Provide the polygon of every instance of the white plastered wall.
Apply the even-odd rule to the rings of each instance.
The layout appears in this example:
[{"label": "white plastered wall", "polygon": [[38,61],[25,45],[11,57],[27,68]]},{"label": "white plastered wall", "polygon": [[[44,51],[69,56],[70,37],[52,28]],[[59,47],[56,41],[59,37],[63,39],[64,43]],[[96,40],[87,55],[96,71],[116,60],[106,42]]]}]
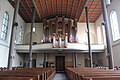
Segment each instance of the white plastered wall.
[{"label": "white plastered wall", "polygon": [[[9,4],[8,0],[0,0],[0,35],[1,33],[2,25],[3,15],[5,12],[6,10],[8,12],[9,16],[8,33],[7,31],[8,36],[7,34],[7,40],[4,41],[0,39],[0,67],[7,67],[8,57],[9,49],[10,39],[11,33],[12,23],[13,17],[14,9],[10,3]],[[17,54],[16,53],[16,51],[14,51],[15,53],[13,54],[14,58],[13,61],[14,59],[13,64],[13,66],[18,66],[19,62],[22,60],[21,56],[20,56]],[[24,27],[25,23],[22,18],[18,15],[18,19],[19,27],[20,25]]]},{"label": "white plastered wall", "polygon": [[84,54],[82,54],[78,53],[77,56],[77,67],[84,67],[85,65],[85,60],[84,62],[85,57],[84,59]]},{"label": "white plastered wall", "polygon": [[[103,37],[103,29],[102,29],[102,23],[103,23],[103,15],[101,14],[99,18],[96,20],[96,22],[95,22],[96,34],[97,34],[97,28],[100,27],[101,31],[102,44],[106,43],[104,42],[104,37]],[[97,61],[96,64],[98,64],[98,61],[101,60],[103,61],[103,66],[108,66],[107,62],[106,51],[104,53],[100,53],[96,55],[97,56]],[[97,38],[97,43],[98,43],[98,38]],[[99,36],[98,37],[99,37]]]},{"label": "white plastered wall", "polygon": [[[41,41],[43,37],[43,24],[41,23],[34,23],[35,31],[33,34],[33,42],[41,43]],[[31,27],[31,23],[26,23],[24,34],[24,44],[28,44],[29,42],[30,31]]]},{"label": "white plastered wall", "polygon": [[[120,62],[119,64],[120,58],[120,53],[119,55],[120,49],[120,40],[114,41],[113,42],[112,35],[111,27],[110,20],[110,14],[114,9],[116,11],[118,20],[118,26],[120,31],[120,20],[119,22],[120,18],[119,15],[120,17],[120,11],[119,0],[112,0],[111,4],[109,5],[107,5],[108,21],[109,19],[109,26],[108,30],[110,31],[110,40],[112,44],[113,57],[114,65],[115,66],[120,66]],[[103,60],[103,62],[104,66],[108,66],[107,56],[107,52],[106,49],[104,55],[103,53],[98,55],[99,60],[101,57]],[[101,24],[103,21],[102,16],[103,18],[102,14],[97,20],[95,23],[96,28],[96,30],[99,25],[101,28]],[[103,34],[102,35],[103,37]],[[103,41],[103,38],[102,39]]]},{"label": "white plastered wall", "polygon": [[[114,66],[120,66],[120,39],[116,41],[113,41],[112,37],[111,24],[108,25],[110,25],[110,29],[109,27],[111,36],[112,48],[113,48],[112,51],[113,49],[113,54]],[[110,14],[114,9],[116,11],[117,15],[118,23],[119,31],[120,33],[120,16],[119,18],[120,14],[120,6],[119,2],[120,2],[119,0],[112,0],[111,4],[107,6],[108,16],[110,22]]]},{"label": "white plastered wall", "polygon": [[[88,40],[87,37],[88,39],[87,34],[86,30],[87,31],[86,23],[79,23],[78,21],[77,25],[78,31],[78,42],[84,44],[88,44]],[[96,44],[97,42],[96,33],[95,24],[94,23],[90,23],[90,32],[91,44]]]}]

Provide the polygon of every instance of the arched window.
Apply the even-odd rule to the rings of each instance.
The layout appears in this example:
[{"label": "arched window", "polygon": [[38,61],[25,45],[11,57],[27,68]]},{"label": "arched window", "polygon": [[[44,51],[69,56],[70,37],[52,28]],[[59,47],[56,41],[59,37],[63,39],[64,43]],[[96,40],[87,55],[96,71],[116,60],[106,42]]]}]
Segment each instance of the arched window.
[{"label": "arched window", "polygon": [[2,40],[6,40],[7,36],[8,26],[9,20],[9,16],[8,12],[5,12],[3,16],[3,21],[2,25],[1,38]]},{"label": "arched window", "polygon": [[101,36],[102,38],[101,33],[101,29],[99,25],[97,28],[97,32],[98,40],[98,44],[101,44],[102,43],[102,39]]},{"label": "arched window", "polygon": [[19,43],[22,43],[23,39],[23,29],[21,25],[19,35]]},{"label": "arched window", "polygon": [[118,24],[117,16],[116,11],[112,11],[110,15],[111,28],[112,29],[113,41],[117,41],[116,40],[120,39],[120,34]]},{"label": "arched window", "polygon": [[106,26],[102,25],[102,30],[103,34],[104,44],[106,44],[106,36],[105,31],[105,27]]}]

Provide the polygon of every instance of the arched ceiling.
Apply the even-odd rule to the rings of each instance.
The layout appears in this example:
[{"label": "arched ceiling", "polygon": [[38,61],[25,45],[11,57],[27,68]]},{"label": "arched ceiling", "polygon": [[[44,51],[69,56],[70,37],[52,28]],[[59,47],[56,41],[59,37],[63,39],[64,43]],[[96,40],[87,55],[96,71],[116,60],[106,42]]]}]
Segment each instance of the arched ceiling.
[{"label": "arched ceiling", "polygon": [[[53,18],[57,16],[63,16],[67,18],[77,19],[80,22],[85,22],[85,14],[84,9],[85,5],[87,5],[89,12],[88,11],[89,15],[88,13],[89,17],[89,21],[91,22],[95,22],[98,17],[100,16],[101,12],[101,3],[100,1],[102,0],[88,0],[88,3],[87,0],[20,0],[20,7],[19,12],[20,16],[24,19],[24,21],[28,23],[31,22],[32,14],[32,9],[35,5],[37,15],[36,13],[35,23],[36,22],[42,22],[44,18],[45,19],[48,19]],[[7,0],[13,5],[14,7],[14,1],[12,0]]]},{"label": "arched ceiling", "polygon": [[68,18],[76,19],[80,19],[79,18],[82,12],[87,1],[85,0],[35,0],[34,3],[38,11],[38,13],[41,19],[47,18],[48,19],[58,16],[64,16]]}]

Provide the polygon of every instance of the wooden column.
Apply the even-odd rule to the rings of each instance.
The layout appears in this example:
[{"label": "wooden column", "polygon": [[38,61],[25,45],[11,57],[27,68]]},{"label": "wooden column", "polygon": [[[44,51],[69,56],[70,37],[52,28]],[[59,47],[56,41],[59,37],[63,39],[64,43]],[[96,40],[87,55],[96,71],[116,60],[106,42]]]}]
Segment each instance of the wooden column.
[{"label": "wooden column", "polygon": [[113,52],[112,54],[112,48],[110,38],[110,34],[108,28],[109,28],[108,15],[107,14],[106,3],[105,4],[106,0],[101,0],[102,7],[103,17],[105,29],[106,37],[107,49],[108,59],[109,69],[113,69],[114,68],[113,59],[113,54],[112,56]]},{"label": "wooden column", "polygon": [[35,17],[35,13],[36,11],[34,7],[33,10],[32,15],[33,13],[32,17],[31,26],[30,36],[30,40],[29,51],[29,68],[32,68],[32,41],[33,29]]},{"label": "wooden column", "polygon": [[52,24],[52,20],[50,18],[49,22],[49,26],[48,24],[50,31],[50,42],[52,42],[53,36],[53,31]]},{"label": "wooden column", "polygon": [[71,32],[72,24],[71,26],[72,22],[69,18],[68,22],[69,32],[68,34],[69,38],[69,42],[71,42]]},{"label": "wooden column", "polygon": [[53,33],[53,48],[57,47],[56,46],[56,35],[57,34]]},{"label": "wooden column", "polygon": [[62,46],[62,38],[61,34],[59,35],[58,36],[58,45],[60,49]]},{"label": "wooden column", "polygon": [[77,67],[77,57],[76,53],[73,53],[73,66],[76,67]]},{"label": "wooden column", "polygon": [[77,42],[77,19],[74,20],[74,21],[75,33],[75,42]]},{"label": "wooden column", "polygon": [[86,13],[86,17],[87,29],[88,41],[89,56],[89,61],[90,67],[94,67],[93,66],[92,53],[90,40],[90,29],[88,16],[88,10],[86,6],[85,9]]},{"label": "wooden column", "polygon": [[65,34],[65,19],[63,15],[62,20],[62,34]]},{"label": "wooden column", "polygon": [[58,31],[58,16],[56,16],[55,22],[56,34]]},{"label": "wooden column", "polygon": [[8,61],[8,65],[7,66],[9,70],[12,70],[12,60],[13,56],[12,56],[14,52],[14,47],[15,33],[15,27],[18,26],[17,19],[17,18],[19,7],[20,0],[15,0],[15,4],[14,13],[12,25],[12,28],[10,42],[9,52]]},{"label": "wooden column", "polygon": [[64,45],[66,49],[68,42],[68,33],[65,33],[65,38]]}]

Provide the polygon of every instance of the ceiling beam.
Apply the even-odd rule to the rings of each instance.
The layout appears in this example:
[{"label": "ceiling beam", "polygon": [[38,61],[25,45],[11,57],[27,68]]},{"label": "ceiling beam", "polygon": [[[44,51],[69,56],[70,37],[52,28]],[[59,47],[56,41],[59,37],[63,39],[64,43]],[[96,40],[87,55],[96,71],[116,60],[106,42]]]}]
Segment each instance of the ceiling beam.
[{"label": "ceiling beam", "polygon": [[70,10],[71,14],[70,12],[70,19],[72,16],[72,10],[74,6],[74,0],[72,0],[72,6]]},{"label": "ceiling beam", "polygon": [[34,1],[35,1],[37,0],[32,0],[32,3],[35,8],[38,15],[39,19],[41,19],[41,17],[38,10],[36,4],[35,6]]},{"label": "ceiling beam", "polygon": [[85,0],[84,6],[81,8],[83,9],[80,14],[78,18],[77,17],[77,21],[79,21],[79,19],[82,14],[83,13],[86,6],[88,2],[88,0]]},{"label": "ceiling beam", "polygon": [[77,16],[77,12],[78,12],[80,6],[79,6],[81,2],[81,0],[79,0],[79,1],[76,12],[75,11],[75,16]]},{"label": "ceiling beam", "polygon": [[47,0],[43,0],[45,1],[46,9],[47,14],[46,15],[46,19],[48,15],[48,18],[50,16],[48,12],[49,10],[46,3]]},{"label": "ceiling beam", "polygon": [[27,16],[28,14],[30,19],[31,17],[27,10],[26,9],[26,8],[22,2],[22,0],[20,2],[23,7],[23,8],[27,14]]},{"label": "ceiling beam", "polygon": [[27,1],[25,0],[25,3],[26,1],[28,8],[29,6],[29,10],[31,11],[32,14],[32,11]]},{"label": "ceiling beam", "polygon": [[19,9],[20,12],[23,17],[24,15],[24,21],[27,22],[27,17],[26,17],[21,9]]},{"label": "ceiling beam", "polygon": [[68,9],[68,0],[67,1],[66,7],[66,11],[65,14],[66,12],[66,17],[68,17],[67,13]]}]

